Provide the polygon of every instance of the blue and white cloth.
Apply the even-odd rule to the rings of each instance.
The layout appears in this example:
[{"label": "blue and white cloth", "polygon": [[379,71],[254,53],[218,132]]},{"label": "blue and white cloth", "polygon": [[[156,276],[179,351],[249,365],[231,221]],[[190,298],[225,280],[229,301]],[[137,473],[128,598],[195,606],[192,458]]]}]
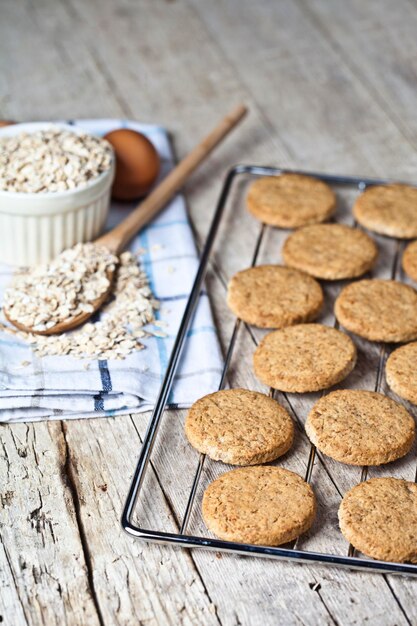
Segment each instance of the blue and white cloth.
[{"label": "blue and white cloth", "polygon": [[[169,357],[198,265],[198,259],[183,197],[178,194],[163,212],[136,237],[130,247],[132,251],[145,250],[141,260],[150,282],[153,293],[162,305],[158,316],[168,325],[157,329],[166,333],[167,337],[149,337],[144,339],[145,349],[131,354],[125,360],[93,361],[86,370],[85,362],[68,356],[36,357],[29,345],[7,333],[0,332],[0,422],[22,422],[49,419],[64,419],[109,416],[149,410],[155,403],[167,365]],[[203,291],[168,403],[170,407],[186,407],[205,394],[216,390],[221,376],[222,358],[212,317],[207,293]],[[129,127],[147,135],[159,152],[162,162],[162,177],[173,166],[173,158],[167,132],[161,127],[119,120],[76,120],[75,124],[90,132],[102,135],[116,128]],[[114,204],[111,208],[108,227],[112,227],[129,212],[129,206]],[[12,276],[12,268],[0,264],[0,299]]]}]

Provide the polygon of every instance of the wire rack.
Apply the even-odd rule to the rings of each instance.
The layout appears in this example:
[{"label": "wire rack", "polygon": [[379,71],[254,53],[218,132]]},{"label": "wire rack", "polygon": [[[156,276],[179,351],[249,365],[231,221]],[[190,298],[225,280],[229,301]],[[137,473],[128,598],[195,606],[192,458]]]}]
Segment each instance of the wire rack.
[{"label": "wire rack", "polygon": [[[227,203],[236,179],[246,179],[290,172],[314,176],[335,187],[341,186],[360,191],[370,185],[385,184],[394,181],[369,178],[344,176],[249,165],[238,165],[229,171],[224,183],[201,257],[199,266],[172,351],[165,376],[147,429],[122,516],[122,525],[125,531],[133,537],[146,541],[188,548],[209,549],[222,552],[265,557],[296,562],[321,564],[375,572],[417,576],[417,565],[378,561],[358,555],[351,544],[346,554],[337,554],[299,549],[297,540],[283,547],[261,546],[220,540],[212,537],[192,535],[187,532],[191,516],[196,507],[196,498],[206,460],[205,455],[200,455],[178,532],[168,532],[139,526],[134,521],[149,503],[144,503],[141,498],[153,450],[165,414],[165,410],[174,379],[187,338],[187,333],[194,315]],[[227,383],[230,366],[242,322],[236,318],[227,349],[218,389],[223,389]],[[323,459],[312,443],[305,458],[305,481],[311,482],[316,461]],[[258,231],[250,265],[257,265],[260,250],[270,227],[262,225]],[[384,345],[379,347],[376,377],[376,389],[379,384],[387,349]],[[397,242],[394,253],[393,267],[397,265],[401,244]],[[369,468],[363,467],[360,480],[366,480]],[[270,395],[274,397],[275,393],[271,388]]]}]

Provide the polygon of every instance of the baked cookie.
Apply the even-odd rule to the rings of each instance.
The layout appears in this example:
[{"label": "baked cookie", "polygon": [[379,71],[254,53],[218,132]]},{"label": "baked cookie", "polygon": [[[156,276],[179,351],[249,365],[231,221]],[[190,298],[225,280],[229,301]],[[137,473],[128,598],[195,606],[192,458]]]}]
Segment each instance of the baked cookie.
[{"label": "baked cookie", "polygon": [[229,283],[227,301],[228,305],[235,315],[247,323],[264,328],[280,328],[302,322],[311,321],[317,317],[323,305],[323,293],[320,285],[315,279],[297,270],[276,265],[264,265],[247,269],[239,272],[233,276]]},{"label": "baked cookie", "polygon": [[301,270],[314,277],[329,280],[337,280],[358,277],[371,269],[375,263],[378,253],[377,245],[367,234],[360,230],[341,224],[314,224],[300,229],[291,234],[285,241],[282,251],[282,255],[286,265]]},{"label": "baked cookie", "polygon": [[306,434],[319,450],[337,461],[351,465],[370,466],[379,465],[393,461],[407,454],[412,446],[415,434],[414,420],[402,405],[379,393],[359,390],[339,390],[322,397],[313,407],[308,416],[305,426]]},{"label": "baked cookie", "polygon": [[371,341],[390,342],[406,342],[417,338],[417,292],[411,287],[395,280],[365,279],[350,284],[342,290],[335,303],[335,314],[338,321],[348,330]]},{"label": "baked cookie", "polygon": [[236,469],[228,472],[210,484],[204,493],[202,507],[203,518],[209,530],[223,540],[265,545],[280,545],[293,540],[310,528],[315,517],[316,503],[313,490],[300,476],[288,470],[279,467],[265,466],[253,466],[255,467]]},{"label": "baked cookie", "polygon": [[243,389],[228,389],[207,395],[195,402],[189,410],[185,424],[186,435],[192,446],[202,453],[207,454],[210,458],[234,465],[254,465],[273,460],[282,455],[291,447],[294,435],[294,428],[292,420],[287,411],[273,399],[263,394]]},{"label": "baked cookie", "polygon": [[417,343],[414,342],[400,347],[393,351],[387,360],[385,373],[387,382],[390,388],[397,394],[403,398],[417,405],[417,372],[416,368],[417,358]]},{"label": "baked cookie", "polygon": [[370,186],[357,199],[353,208],[353,213],[357,221],[366,228],[382,235],[400,238],[410,238],[417,237],[417,188],[410,185],[396,184]]},{"label": "baked cookie", "polygon": [[257,377],[265,384],[275,389],[290,392],[312,392],[330,387],[344,379],[353,369],[356,363],[356,349],[351,339],[341,331],[319,324],[302,324],[269,333],[260,343],[254,354],[254,370]]},{"label": "baked cookie", "polygon": [[373,478],[354,487],[345,494],[339,509],[339,521],[341,530],[346,539],[357,549],[369,557],[385,561],[417,563],[417,484],[405,480],[388,477],[386,478]]},{"label": "baked cookie", "polygon": [[417,240],[410,243],[406,248],[403,255],[402,260],[402,266],[406,274],[415,281],[417,282]]},{"label": "baked cookie", "polygon": [[250,213],[265,224],[282,228],[294,228],[327,220],[334,213],[336,202],[335,194],[329,186],[320,180],[312,177],[296,174],[280,174],[282,175],[259,178],[251,184],[247,197],[247,207]]}]

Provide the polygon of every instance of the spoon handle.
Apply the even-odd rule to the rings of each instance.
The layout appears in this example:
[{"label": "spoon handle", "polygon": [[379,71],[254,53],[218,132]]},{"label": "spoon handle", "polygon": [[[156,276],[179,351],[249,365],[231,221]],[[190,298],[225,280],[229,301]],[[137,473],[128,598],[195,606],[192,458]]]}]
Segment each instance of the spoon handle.
[{"label": "spoon handle", "polygon": [[224,118],[185,158],[180,161],[160,183],[121,223],[98,239],[97,243],[103,245],[116,254],[120,253],[136,233],[156,215],[182,186],[191,174],[205,159],[215,147],[219,144],[247,113],[247,107],[239,105]]}]

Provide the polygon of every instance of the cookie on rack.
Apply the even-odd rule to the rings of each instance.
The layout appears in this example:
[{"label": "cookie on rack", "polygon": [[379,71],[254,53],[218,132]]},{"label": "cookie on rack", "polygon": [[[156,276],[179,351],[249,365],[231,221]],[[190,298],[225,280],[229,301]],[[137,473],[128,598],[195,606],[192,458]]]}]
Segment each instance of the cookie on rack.
[{"label": "cookie on rack", "polygon": [[257,179],[250,186],[247,197],[247,207],[250,213],[262,222],[272,226],[291,229],[306,225],[325,221],[335,212],[336,198],[334,193],[328,185],[319,179],[310,176],[288,173],[275,176],[269,176]]},{"label": "cookie on rack", "polygon": [[274,460],[288,451],[292,444],[294,435],[294,427],[290,415],[277,401],[263,394],[245,389],[228,389],[209,394],[196,401],[189,410],[185,424],[186,435],[192,446],[202,453],[207,454],[210,458],[234,465],[254,465]]},{"label": "cookie on rack", "polygon": [[282,255],[286,265],[302,271],[316,278],[328,280],[339,280],[357,277],[362,275],[373,267],[376,261],[378,254],[377,246],[371,237],[359,229],[350,227],[345,224],[316,224],[304,227],[294,232],[286,239],[282,251]]},{"label": "cookie on rack", "polygon": [[400,347],[393,351],[387,360],[385,372],[388,385],[397,395],[417,405],[417,373],[416,369],[417,357],[417,342],[413,342]]},{"label": "cookie on rack", "polygon": [[320,312],[323,304],[323,293],[320,285],[315,279],[297,270],[277,265],[262,265],[240,271],[233,276],[228,285],[227,304],[234,314],[245,322],[263,328],[279,328],[315,319]]},{"label": "cookie on rack", "polygon": [[335,314],[338,321],[348,330],[371,341],[388,342],[406,342],[417,338],[417,291],[410,286],[393,280],[371,279],[364,279],[350,284],[342,290],[335,303]]},{"label": "cookie on rack", "polygon": [[390,477],[385,478],[374,478],[355,486],[345,494],[339,509],[339,522],[341,530],[346,539],[357,549],[367,556],[384,561],[417,563],[417,483]]},{"label": "cookie on rack", "polygon": [[265,336],[257,348],[254,355],[254,367],[255,375],[265,384],[275,389],[288,392],[296,392],[300,393],[317,391],[328,388],[346,378],[355,367],[357,354],[355,346],[351,339],[344,332],[319,324],[302,324],[271,332]]},{"label": "cookie on rack", "polygon": [[402,457],[410,451],[415,437],[415,421],[402,405],[379,393],[362,390],[337,390],[322,397],[313,407],[308,416],[305,426],[306,433],[311,441],[323,453],[340,462],[352,465],[373,466],[391,462]]},{"label": "cookie on rack", "polygon": [[402,260],[402,266],[406,274],[413,280],[417,282],[417,240],[410,243],[406,248],[403,255]]},{"label": "cookie on rack", "polygon": [[359,224],[370,230],[382,235],[399,238],[412,238],[417,237],[417,188],[410,185],[398,184],[390,184],[388,185],[377,185],[367,188],[357,199],[353,208],[354,215]]},{"label": "cookie on rack", "polygon": [[223,540],[254,544],[275,546],[292,541],[311,527],[316,514],[316,502],[313,490],[300,476],[288,470],[279,467],[265,466],[255,466],[251,467],[236,469],[226,473],[209,485],[203,496],[202,511],[204,520],[209,530]]}]

